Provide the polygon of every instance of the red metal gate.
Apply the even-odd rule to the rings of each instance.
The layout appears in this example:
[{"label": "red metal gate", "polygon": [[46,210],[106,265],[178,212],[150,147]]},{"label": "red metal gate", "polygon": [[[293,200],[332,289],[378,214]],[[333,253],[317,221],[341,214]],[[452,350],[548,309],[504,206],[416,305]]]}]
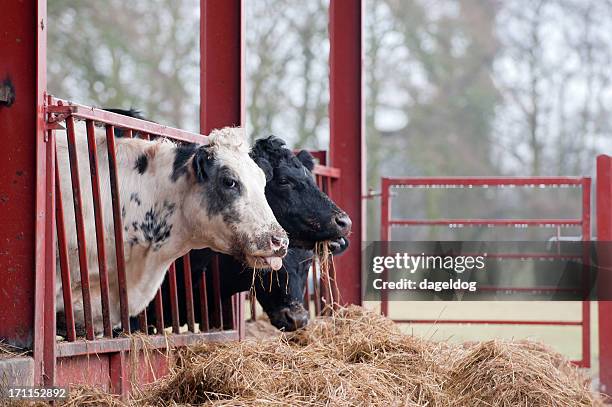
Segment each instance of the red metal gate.
[{"label": "red metal gate", "polygon": [[[126,393],[128,365],[125,354],[134,350],[134,339],[114,337],[109,312],[109,275],[107,264],[116,262],[122,332],[130,334],[130,321],[123,249],[124,242],[119,187],[121,181],[117,175],[115,129],[119,127],[127,138],[136,137],[149,140],[162,137],[177,142],[193,142],[206,143],[206,138],[200,135],[89,107],[55,100],[50,97],[46,108],[49,126],[48,137],[49,154],[48,169],[54,176],[47,193],[52,203],[56,203],[57,246],[62,286],[66,331],[65,341],[56,342],[56,312],[45,312],[45,380],[48,385],[88,382],[91,363],[90,354],[96,354],[95,364],[108,364],[112,391]],[[219,290],[213,290],[213,301],[215,312],[209,312],[206,300],[194,305],[189,254],[183,257],[184,292],[178,292],[175,264],[171,265],[168,271],[170,303],[163,303],[160,288],[154,301],[156,312],[156,335],[150,335],[146,341],[148,349],[160,349],[207,340],[237,340],[243,332],[240,295],[236,295],[230,305],[233,317],[225,330],[209,330],[208,317],[220,322],[213,325],[222,327],[224,305]],[[95,226],[95,232],[99,275],[93,278],[100,283],[103,324],[103,337],[95,337],[92,316],[92,301],[90,292],[90,276],[87,257],[95,242],[86,240],[84,215],[85,201],[82,182],[88,175],[78,173],[81,159],[89,164]],[[115,255],[112,259],[105,249],[105,233],[102,209],[105,197],[101,195],[99,170],[105,163],[100,162],[95,139],[95,127],[105,127],[114,229]],[[78,337],[75,327],[66,224],[73,221],[76,229],[85,333],[83,337]],[[55,152],[56,129],[65,127],[69,152],[71,189],[74,205],[74,219],[67,219],[60,184],[68,181],[67,174],[60,174]],[[47,237],[52,244],[46,274],[47,278],[44,310],[55,310],[55,245],[52,231]],[[183,301],[188,311],[186,332],[180,332],[179,301]],[[75,131],[75,121],[85,121],[86,140],[79,140]],[[164,373],[163,355],[159,353],[153,356],[156,373]],[[147,310],[140,314],[141,332],[148,335]],[[79,156],[76,144],[86,142],[88,147],[88,156]],[[203,319],[195,322],[193,309],[199,305]],[[164,321],[164,307],[171,307],[171,321]],[[213,281],[219,281],[219,269],[212,267]],[[206,275],[200,279],[200,290],[206,291]],[[167,336],[165,329],[170,327],[173,335]],[[152,380],[146,374],[142,381]],[[106,383],[100,376],[100,383]]]},{"label": "red metal gate", "polygon": [[[524,226],[529,227],[580,227],[582,240],[589,241],[591,230],[591,179],[587,177],[427,177],[423,178],[413,177],[406,178],[382,178],[381,185],[381,241],[392,241],[392,228],[398,226],[440,226],[461,225],[475,227],[485,227],[489,226],[504,227]],[[581,217],[572,219],[535,218],[525,219],[397,219],[391,216],[391,188],[398,187],[425,188],[430,187],[442,188],[473,187],[504,187],[507,186],[522,186],[555,187],[564,186],[577,187],[581,188]],[[545,320],[506,320],[498,319],[490,320],[468,319],[459,320],[455,319],[421,319],[397,320],[395,322],[417,324],[474,324],[515,325],[566,326],[580,326],[582,333],[582,356],[580,360],[574,361],[579,367],[591,367],[590,334],[591,330],[590,301],[583,301],[581,321]],[[381,310],[384,315],[388,314],[389,299],[383,294],[381,300]]]}]

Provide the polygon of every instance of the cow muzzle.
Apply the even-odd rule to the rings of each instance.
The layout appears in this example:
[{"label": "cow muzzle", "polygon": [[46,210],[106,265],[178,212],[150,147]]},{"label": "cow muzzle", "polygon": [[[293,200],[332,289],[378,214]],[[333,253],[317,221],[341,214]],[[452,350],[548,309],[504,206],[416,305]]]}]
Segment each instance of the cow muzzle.
[{"label": "cow muzzle", "polygon": [[271,324],[280,330],[287,332],[291,332],[304,327],[309,323],[309,316],[307,310],[300,304],[292,304],[291,306],[278,309],[272,311],[268,314]]},{"label": "cow muzzle", "polygon": [[257,246],[259,248],[254,252],[247,255],[246,258],[248,265],[255,268],[278,270],[282,267],[282,258],[286,256],[288,248],[289,242],[286,232],[282,229],[276,229],[259,238]]}]

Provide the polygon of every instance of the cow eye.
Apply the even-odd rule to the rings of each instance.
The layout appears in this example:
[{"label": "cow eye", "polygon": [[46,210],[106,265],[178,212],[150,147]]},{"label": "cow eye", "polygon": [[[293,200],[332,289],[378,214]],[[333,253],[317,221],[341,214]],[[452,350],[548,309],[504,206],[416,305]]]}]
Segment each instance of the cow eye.
[{"label": "cow eye", "polygon": [[278,184],[282,186],[286,186],[290,184],[290,181],[286,178],[281,178],[278,180]]},{"label": "cow eye", "polygon": [[237,184],[235,180],[231,178],[224,178],[223,181],[223,185],[227,188],[233,189],[234,188],[238,185]]}]

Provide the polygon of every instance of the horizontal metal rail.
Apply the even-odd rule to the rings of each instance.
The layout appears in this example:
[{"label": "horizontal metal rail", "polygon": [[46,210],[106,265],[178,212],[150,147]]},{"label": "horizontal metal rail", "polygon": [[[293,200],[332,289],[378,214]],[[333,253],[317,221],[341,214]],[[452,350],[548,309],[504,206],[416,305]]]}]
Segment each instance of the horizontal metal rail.
[{"label": "horizontal metal rail", "polygon": [[173,139],[179,141],[206,144],[207,142],[206,138],[202,135],[144,120],[78,104],[66,101],[56,100],[63,105],[52,105],[47,107],[47,113],[57,115],[58,121],[62,121],[68,116],[92,120],[99,123],[112,125],[118,127],[125,128],[144,133],[148,133]]},{"label": "horizontal metal rail", "polygon": [[472,186],[488,187],[503,186],[536,186],[540,187],[559,186],[580,186],[585,178],[581,177],[484,177],[423,177],[413,178],[409,177],[405,178],[387,177],[383,178],[391,187],[412,186],[421,186],[425,187],[438,186],[442,186],[446,188]]},{"label": "horizontal metal rail", "polygon": [[435,226],[459,226],[463,225],[468,226],[530,226],[551,227],[562,226],[582,226],[582,219],[389,219],[389,225],[396,226],[418,226],[422,225]]},{"label": "horizontal metal rail", "polygon": [[[113,339],[100,339],[93,341],[79,340],[75,342],[61,342],[57,344],[57,357],[65,357],[81,355],[92,355],[124,351],[128,351],[134,347],[134,340],[129,338],[115,338]],[[146,340],[146,347],[153,349],[167,349],[172,347],[183,346],[203,341],[215,342],[220,341],[238,340],[238,330],[227,330],[204,333],[183,333],[179,335],[155,335],[149,336]]]},{"label": "horizontal metal rail", "polygon": [[559,326],[581,326],[583,321],[566,321],[544,320],[488,320],[466,319],[445,319],[441,320],[431,319],[394,319],[395,322],[400,323],[427,324],[476,324],[480,325],[484,324],[491,325],[530,325]]}]

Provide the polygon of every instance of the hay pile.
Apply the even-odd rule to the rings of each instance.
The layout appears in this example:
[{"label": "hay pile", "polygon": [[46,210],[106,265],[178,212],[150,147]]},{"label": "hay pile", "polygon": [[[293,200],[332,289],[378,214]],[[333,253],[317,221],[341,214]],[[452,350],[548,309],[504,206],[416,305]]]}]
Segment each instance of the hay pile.
[{"label": "hay pile", "polygon": [[560,355],[537,343],[492,341],[459,345],[428,341],[401,333],[394,323],[385,318],[357,307],[341,309],[332,316],[316,319],[304,330],[272,339],[262,340],[251,339],[240,343],[203,344],[180,351],[177,365],[169,376],[144,388],[127,403],[106,393],[89,389],[72,389],[69,400],[60,404],[66,407],[79,406],[107,406],[112,407],[197,405],[234,406],[239,405],[256,406],[363,406],[367,405],[448,407],[521,406],[604,406],[601,398],[591,392],[587,378]]},{"label": "hay pile", "polygon": [[591,393],[588,382],[582,373],[567,363],[562,356],[536,343],[491,341],[467,345],[453,345],[428,341],[401,333],[394,323],[385,318],[357,307],[338,310],[334,316],[318,318],[306,329],[277,339],[260,341],[248,340],[241,343],[204,344],[182,351],[181,362],[171,375],[150,387],[137,404],[160,405],[188,404],[235,405],[353,406],[357,405],[450,406],[582,406],[603,405],[599,397]]}]

